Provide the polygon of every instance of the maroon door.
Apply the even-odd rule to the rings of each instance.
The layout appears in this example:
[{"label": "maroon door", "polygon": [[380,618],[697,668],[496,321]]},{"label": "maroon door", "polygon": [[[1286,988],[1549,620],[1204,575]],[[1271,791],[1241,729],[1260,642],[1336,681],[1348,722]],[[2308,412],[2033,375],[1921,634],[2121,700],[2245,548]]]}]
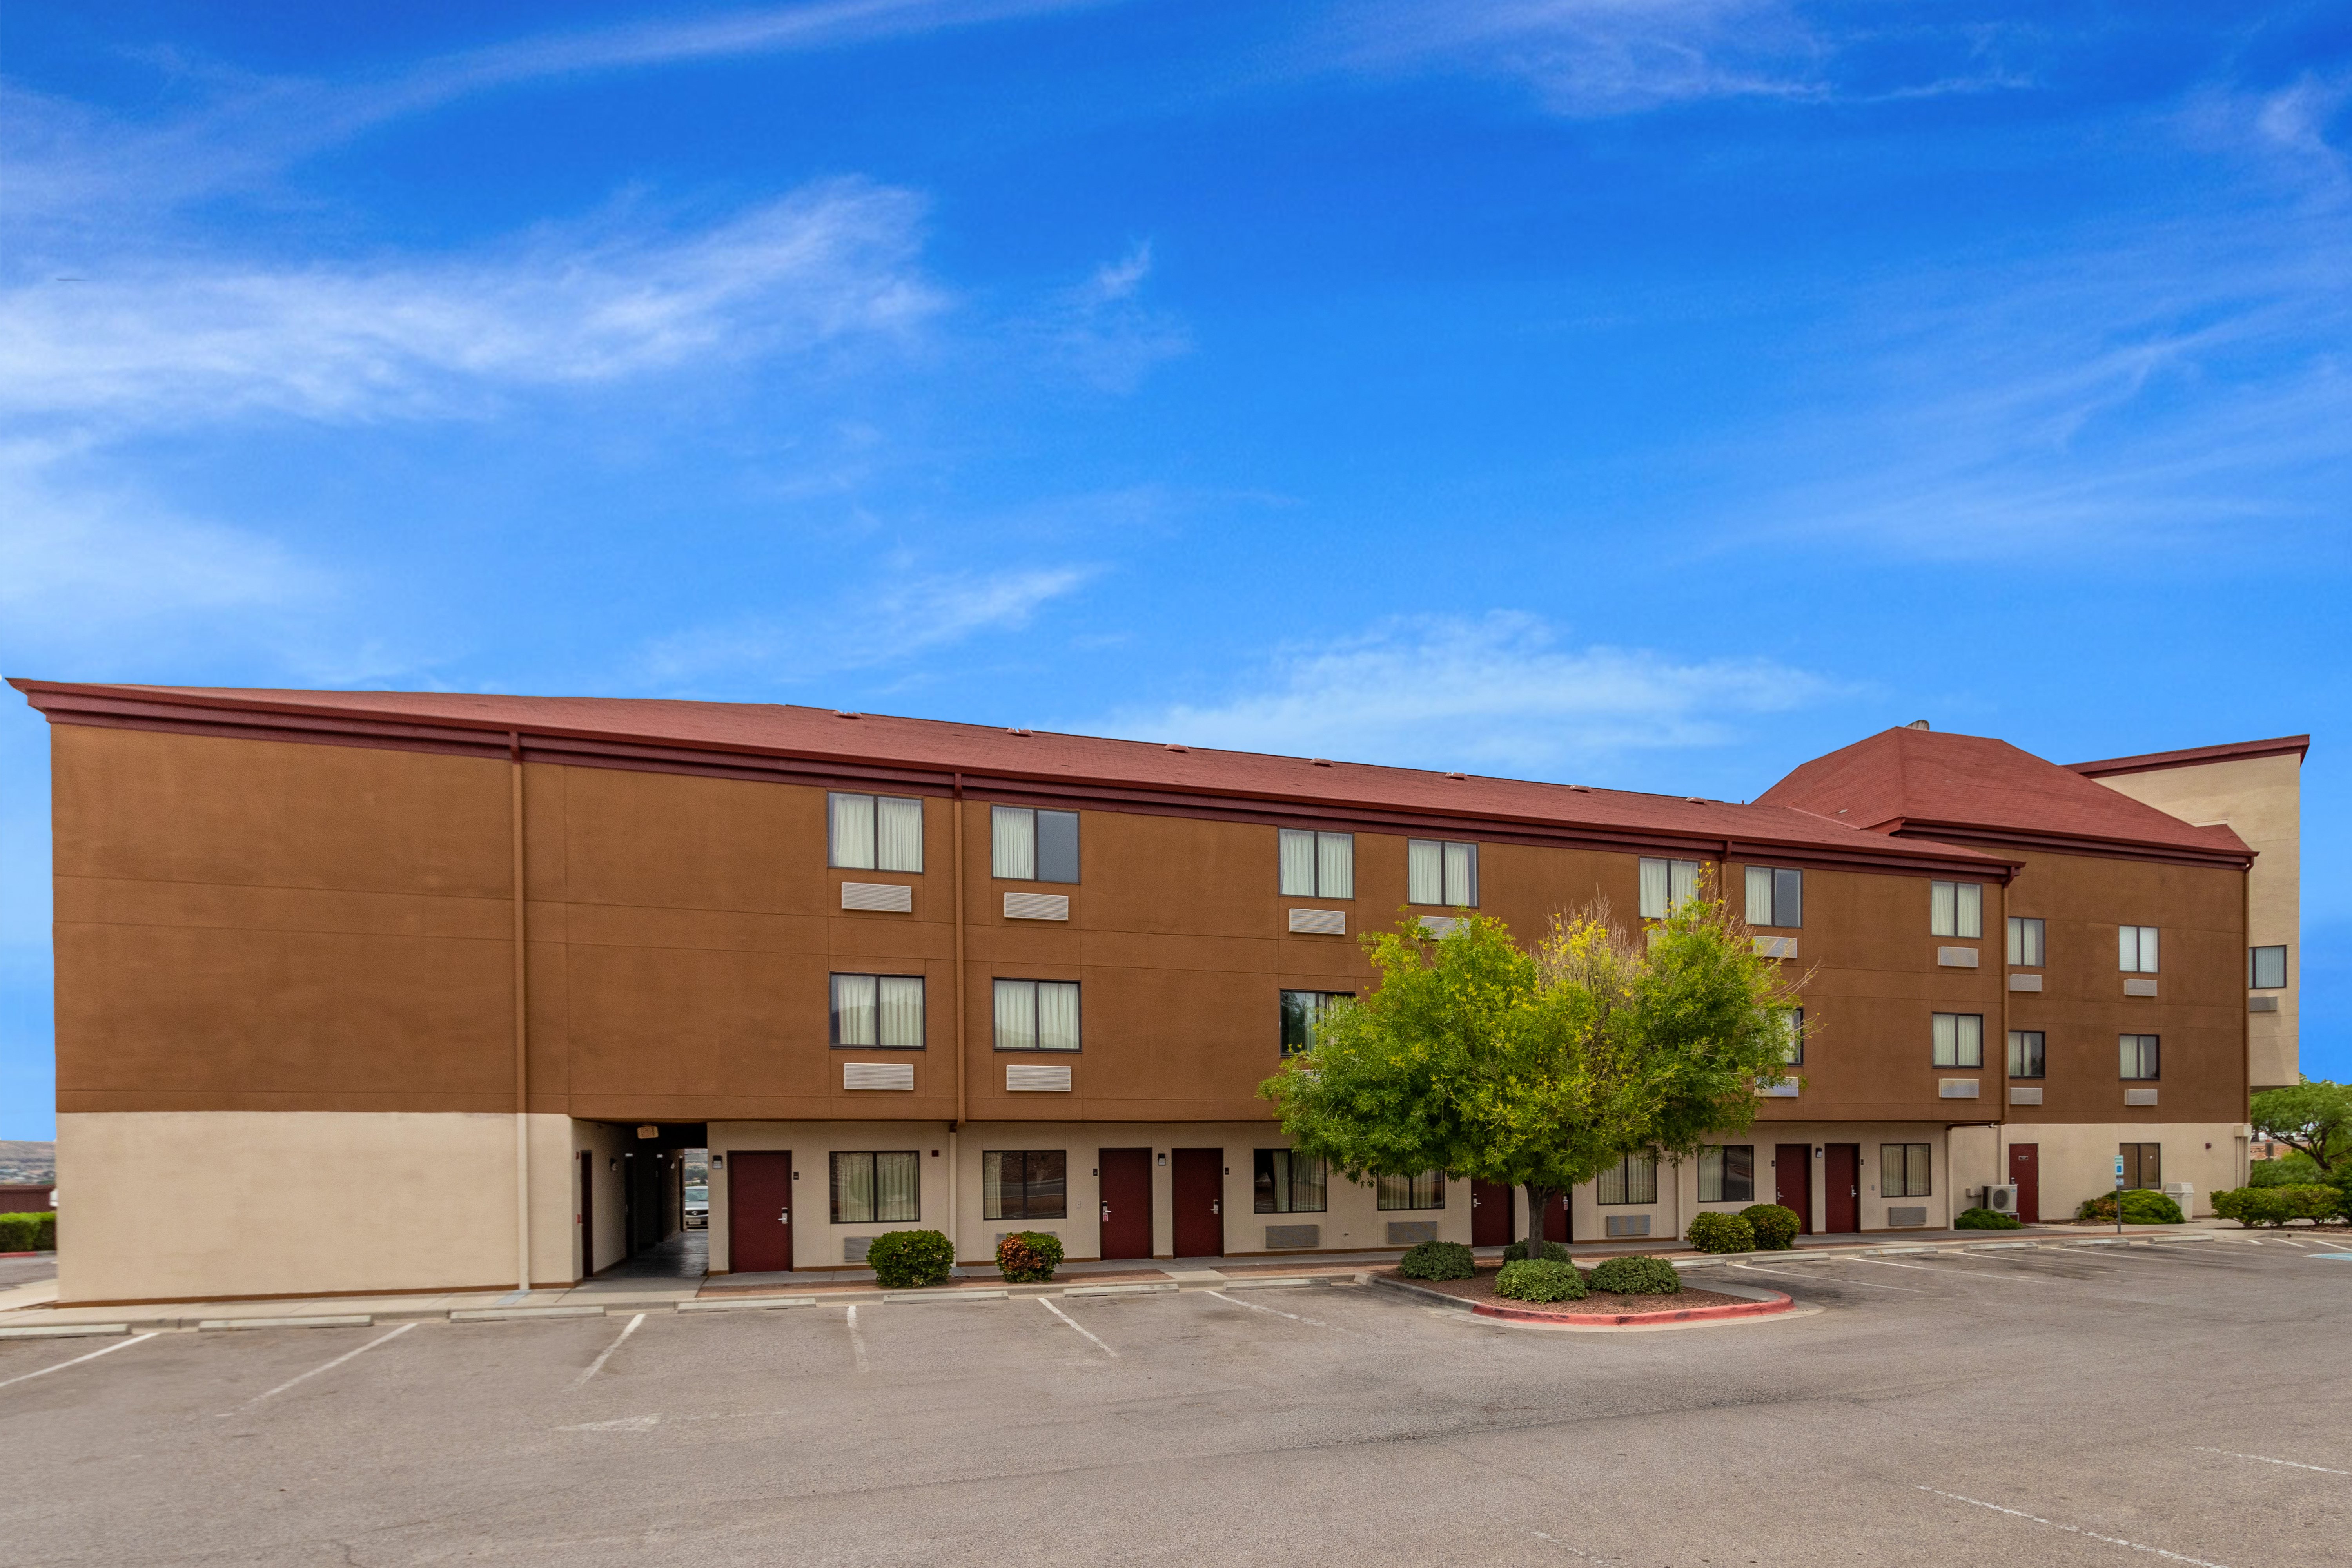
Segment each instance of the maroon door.
[{"label": "maroon door", "polygon": [[1860,1145],[1853,1143],[1832,1143],[1825,1145],[1823,1159],[1824,1206],[1824,1230],[1834,1235],[1860,1231]]},{"label": "maroon door", "polygon": [[727,1152],[729,1200],[729,1252],[730,1271],[740,1273],[790,1270],[793,1266],[791,1221],[792,1157],[788,1152]]},{"label": "maroon door", "polygon": [[1566,1192],[1556,1194],[1547,1201],[1543,1234],[1545,1240],[1564,1243],[1572,1241],[1571,1212],[1570,1206],[1571,1194]]},{"label": "maroon door", "polygon": [[2031,1225],[2039,1223],[2038,1144],[2011,1144],[2009,1152],[2009,1179],[2017,1188],[2017,1216],[2021,1222]]},{"label": "maroon door", "polygon": [[1149,1149],[1103,1149],[1098,1152],[1101,1258],[1150,1258],[1152,1254],[1152,1152]]},{"label": "maroon door", "polygon": [[1811,1192],[1811,1149],[1809,1145],[1783,1143],[1776,1146],[1774,1167],[1776,1203],[1796,1213],[1801,1218],[1801,1234],[1814,1233]]},{"label": "maroon door", "polygon": [[1180,1258],[1222,1256],[1223,1252],[1223,1225],[1222,1215],[1223,1153],[1223,1149],[1177,1149],[1172,1151],[1171,1196],[1173,1204],[1174,1255]]},{"label": "maroon door", "polygon": [[581,1277],[584,1279],[594,1274],[593,1254],[594,1231],[593,1217],[593,1167],[595,1157],[593,1151],[582,1151],[579,1155],[579,1207]]},{"label": "maroon door", "polygon": [[1514,1188],[1507,1184],[1474,1180],[1471,1186],[1473,1245],[1482,1247],[1506,1245],[1514,1239]]}]

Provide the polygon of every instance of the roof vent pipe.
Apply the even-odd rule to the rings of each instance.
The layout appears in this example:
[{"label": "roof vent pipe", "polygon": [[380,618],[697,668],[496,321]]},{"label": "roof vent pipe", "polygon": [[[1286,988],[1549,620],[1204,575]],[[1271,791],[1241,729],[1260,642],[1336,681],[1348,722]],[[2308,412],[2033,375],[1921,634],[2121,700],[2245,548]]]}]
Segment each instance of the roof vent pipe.
[{"label": "roof vent pipe", "polygon": [[1929,731],[1931,726],[1928,721],[1922,719],[1911,721],[1905,727],[1912,730],[1922,731]]}]

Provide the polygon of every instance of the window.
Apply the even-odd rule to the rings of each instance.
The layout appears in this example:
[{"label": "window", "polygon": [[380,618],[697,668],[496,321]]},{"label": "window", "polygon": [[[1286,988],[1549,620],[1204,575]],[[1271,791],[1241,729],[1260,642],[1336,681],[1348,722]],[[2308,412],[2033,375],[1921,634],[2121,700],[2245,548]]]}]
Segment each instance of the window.
[{"label": "window", "polygon": [[1925,1143],[1882,1143],[1880,1168],[1880,1195],[1886,1197],[1931,1197],[1931,1145]]},{"label": "window", "polygon": [[1939,1068],[1982,1068],[1982,1016],[1935,1013],[1932,1018],[1933,1066]]},{"label": "window", "polygon": [[1982,888],[1981,884],[1931,880],[1931,935],[1975,939],[1982,936]]},{"label": "window", "polygon": [[2287,984],[2287,948],[2284,945],[2250,948],[2249,952],[2249,987],[2252,989],[2283,989]]},{"label": "window", "polygon": [[1783,1033],[1782,1059],[1790,1066],[1802,1066],[1804,1061],[1804,1011],[1801,1008],[1775,1009],[1776,1020]]},{"label": "window", "polygon": [[2119,1036],[2120,1077],[2127,1080],[2155,1080],[2160,1077],[2160,1037],[2154,1035],[2127,1035]]},{"label": "window", "polygon": [[2044,921],[2039,918],[2009,917],[2007,921],[2007,961],[2010,965],[2027,967],[2042,967],[2045,963],[2045,942]]},{"label": "window", "polygon": [[2045,1077],[2045,1034],[2042,1031],[2010,1031],[2008,1035],[2008,1076],[2011,1078],[2040,1079]]},{"label": "window", "polygon": [[1443,1171],[1430,1171],[1405,1176],[1380,1175],[1375,1178],[1378,1209],[1383,1211],[1406,1210],[1438,1210],[1445,1207],[1445,1183]]},{"label": "window", "polygon": [[1289,1149],[1257,1149],[1254,1155],[1254,1212],[1276,1214],[1325,1212],[1328,1205],[1328,1173],[1323,1160],[1297,1154]]},{"label": "window", "polygon": [[987,1220],[1023,1220],[1062,1219],[1067,1216],[1066,1151],[984,1151],[982,1164],[983,1218]]},{"label": "window", "polygon": [[831,1214],[833,1223],[851,1225],[890,1222],[912,1222],[920,1220],[919,1151],[835,1152],[831,1155]]},{"label": "window", "polygon": [[1280,891],[1281,895],[1340,900],[1352,899],[1353,835],[1284,828],[1279,833]]},{"label": "window", "polygon": [[1595,1185],[1596,1203],[1603,1205],[1654,1204],[1657,1200],[1656,1161],[1649,1155],[1628,1154],[1622,1157],[1616,1165],[1603,1170],[1598,1176]]},{"label": "window", "polygon": [[1703,1145],[1698,1153],[1698,1201],[1705,1203],[1727,1202],[1748,1203],[1754,1199],[1754,1145]]},{"label": "window", "polygon": [[2124,1184],[2130,1189],[2158,1189],[2162,1186],[2161,1147],[2160,1143],[2120,1143],[2117,1150],[2124,1162]]},{"label": "window", "polygon": [[919,873],[922,871],[922,802],[918,798],[835,793],[828,795],[829,864],[833,868]]},{"label": "window", "polygon": [[1477,903],[1477,847],[1472,843],[1413,839],[1408,841],[1408,903],[1453,907],[1475,907]]},{"label": "window", "polygon": [[1674,907],[1697,896],[1699,861],[1645,858],[1640,860],[1640,916],[1650,919],[1664,919]]},{"label": "window", "polygon": [[999,979],[994,982],[995,1049],[1004,1050],[1077,1051],[1080,1047],[1079,986],[1076,983]]},{"label": "window", "polygon": [[1316,1031],[1332,1003],[1353,999],[1353,994],[1286,990],[1281,992],[1281,1055],[1286,1058],[1313,1049]]},{"label": "window", "polygon": [[1078,813],[1001,806],[992,806],[991,813],[992,876],[997,879],[1076,884],[1078,880]]},{"label": "window", "polygon": [[1746,871],[1746,922],[1755,926],[1797,928],[1801,926],[1802,871],[1796,869],[1749,866]]},{"label": "window", "polygon": [[2119,966],[2122,973],[2158,973],[2158,928],[2148,926],[2121,926],[2119,930]]},{"label": "window", "polygon": [[915,976],[835,973],[832,976],[831,1043],[835,1047],[925,1049],[924,979]]}]

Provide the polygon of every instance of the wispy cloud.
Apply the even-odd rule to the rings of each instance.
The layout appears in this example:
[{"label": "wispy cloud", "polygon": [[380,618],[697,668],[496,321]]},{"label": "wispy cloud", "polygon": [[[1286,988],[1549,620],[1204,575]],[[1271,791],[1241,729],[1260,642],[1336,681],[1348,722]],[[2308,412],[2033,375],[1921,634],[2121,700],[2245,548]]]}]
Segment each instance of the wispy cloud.
[{"label": "wispy cloud", "polygon": [[1244,689],[1221,701],[1122,710],[1108,720],[1107,732],[1139,739],[1419,766],[1505,768],[1538,773],[1632,752],[1728,744],[1747,720],[1824,700],[1842,689],[1823,678],[1761,658],[1684,661],[1650,650],[1605,647],[1563,647],[1555,628],[1530,614],[1497,612],[1478,619],[1397,619],[1336,645],[1281,649]]},{"label": "wispy cloud", "polygon": [[647,685],[669,689],[715,679],[789,684],[833,674],[903,664],[982,634],[1022,631],[1044,605],[1072,594],[1098,574],[1092,566],[1059,565],[978,574],[899,574],[862,588],[854,602],[794,616],[752,616],[674,634],[649,644],[639,661],[638,679]]},{"label": "wispy cloud", "polygon": [[1080,284],[1061,292],[1022,325],[1022,333],[1040,341],[1045,360],[1098,390],[1122,394],[1132,391],[1155,366],[1191,351],[1192,333],[1180,318],[1146,301],[1143,291],[1154,268],[1150,242],[1141,240],[1116,260],[1103,264]]},{"label": "wispy cloud", "polygon": [[909,193],[851,182],[824,183],[693,234],[545,232],[478,256],[363,266],[293,268],[204,259],[100,260],[71,280],[27,280],[0,292],[0,412],[109,424],[205,421],[264,410],[331,421],[450,413],[501,388],[603,382],[700,360],[803,350],[845,335],[901,333],[938,310],[944,296],[917,268],[922,203]]}]

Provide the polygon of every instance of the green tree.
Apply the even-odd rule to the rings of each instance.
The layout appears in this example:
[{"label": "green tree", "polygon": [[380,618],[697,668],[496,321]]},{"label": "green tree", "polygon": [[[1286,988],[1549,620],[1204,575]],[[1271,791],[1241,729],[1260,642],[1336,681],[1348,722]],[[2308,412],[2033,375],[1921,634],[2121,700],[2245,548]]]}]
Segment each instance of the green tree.
[{"label": "green tree", "polygon": [[1367,933],[1363,942],[1380,980],[1361,1000],[1335,1006],[1318,1026],[1313,1048],[1261,1086],[1295,1146],[1355,1180],[1436,1170],[1526,1189],[1531,1255],[1548,1203],[1633,1152],[1683,1159],[1711,1131],[1737,1132],[1753,1121],[1757,1079],[1782,1076],[1789,1035],[1778,1008],[1795,1000],[1776,963],[1755,957],[1748,931],[1709,896],[1686,901],[1635,940],[1610,923],[1605,908],[1555,921],[1533,952],[1519,947],[1501,921],[1468,916],[1441,941],[1409,916],[1395,932]]},{"label": "green tree", "polygon": [[2251,1120],[2256,1138],[2284,1143],[2313,1160],[2324,1181],[2341,1186],[2352,1181],[2352,1087],[2306,1079],[2298,1085],[2262,1092],[2252,1097]]}]

